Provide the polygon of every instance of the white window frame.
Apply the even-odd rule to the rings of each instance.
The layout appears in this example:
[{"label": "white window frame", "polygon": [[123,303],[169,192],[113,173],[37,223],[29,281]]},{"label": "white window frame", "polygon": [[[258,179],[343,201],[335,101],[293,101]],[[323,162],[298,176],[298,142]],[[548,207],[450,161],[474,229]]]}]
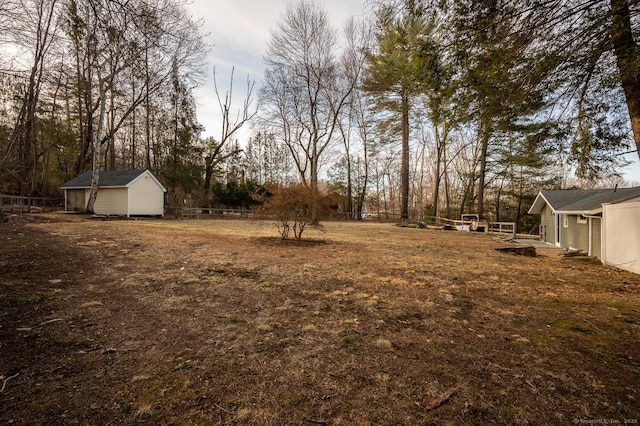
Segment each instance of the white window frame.
[{"label": "white window frame", "polygon": [[564,228],[568,228],[569,226],[569,216],[567,215],[563,215],[562,219]]}]

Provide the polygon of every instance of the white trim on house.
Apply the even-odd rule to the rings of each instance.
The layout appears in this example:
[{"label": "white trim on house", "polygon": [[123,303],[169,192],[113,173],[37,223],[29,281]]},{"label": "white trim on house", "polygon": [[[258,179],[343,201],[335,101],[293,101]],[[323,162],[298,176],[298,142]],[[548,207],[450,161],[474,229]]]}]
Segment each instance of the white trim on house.
[{"label": "white trim on house", "polygon": [[135,182],[139,180],[144,176],[148,176],[152,178],[155,182],[162,190],[163,192],[167,192],[167,190],[148,169],[142,173],[125,185],[127,187],[131,187]]},{"label": "white trim on house", "polygon": [[550,208],[552,213],[555,213],[555,210],[551,204],[547,200],[542,192],[539,192],[531,206],[529,210],[529,214],[533,211],[541,211],[545,204]]}]

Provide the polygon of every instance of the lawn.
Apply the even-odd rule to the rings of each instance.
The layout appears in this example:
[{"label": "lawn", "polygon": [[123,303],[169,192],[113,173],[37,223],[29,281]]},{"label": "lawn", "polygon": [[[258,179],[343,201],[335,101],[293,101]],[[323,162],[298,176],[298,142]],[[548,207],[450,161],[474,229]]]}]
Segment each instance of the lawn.
[{"label": "lawn", "polygon": [[640,276],[587,260],[549,255],[532,258],[495,251],[503,242],[484,234],[406,228],[371,222],[331,222],[306,231],[304,241],[280,241],[274,225],[264,221],[232,220],[184,221],[152,220],[98,220],[60,214],[22,216],[0,226],[0,424],[127,424],[368,425],[586,424],[601,421],[628,423],[640,419]]}]

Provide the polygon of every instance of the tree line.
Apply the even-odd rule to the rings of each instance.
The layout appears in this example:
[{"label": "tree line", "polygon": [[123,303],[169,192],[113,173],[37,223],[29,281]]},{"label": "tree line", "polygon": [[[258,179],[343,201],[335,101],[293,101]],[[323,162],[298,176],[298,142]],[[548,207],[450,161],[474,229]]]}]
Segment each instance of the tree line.
[{"label": "tree line", "polygon": [[192,189],[199,179],[196,167],[201,162],[198,141],[201,127],[197,122],[192,89],[203,66],[206,50],[199,24],[187,12],[181,0],[134,0],[125,2],[98,0],[6,0],[0,9],[3,56],[0,77],[3,96],[0,120],[0,190],[24,195],[47,195],[56,193],[56,188],[66,180],[87,170],[147,168],[159,173],[168,187]]},{"label": "tree line", "polygon": [[[49,194],[63,181],[87,169],[148,168],[159,176],[174,198],[200,206],[246,204],[258,186],[302,184],[315,200],[328,191],[340,196],[340,209],[357,217],[373,213],[403,219],[430,216],[455,217],[470,211],[495,220],[517,221],[523,231],[531,225],[523,213],[541,188],[588,187],[622,183],[617,175],[623,152],[636,151],[640,145],[640,63],[636,41],[639,3],[631,0],[521,0],[509,1],[487,0],[435,1],[425,0],[368,0],[372,13],[362,20],[349,19],[341,29],[334,28],[319,2],[304,0],[289,5],[272,28],[264,55],[265,75],[257,94],[259,108],[253,107],[253,82],[247,81],[245,101],[236,114],[231,105],[231,89],[218,99],[222,117],[220,137],[202,139],[192,92],[206,50],[198,24],[186,12],[185,5],[175,0],[126,1],[9,0],[0,7],[0,28],[14,51],[0,73],[3,97],[0,119],[0,189],[21,194]],[[247,141],[237,141],[238,130],[251,121],[253,132]],[[322,206],[313,204],[310,215],[317,216]]]}]

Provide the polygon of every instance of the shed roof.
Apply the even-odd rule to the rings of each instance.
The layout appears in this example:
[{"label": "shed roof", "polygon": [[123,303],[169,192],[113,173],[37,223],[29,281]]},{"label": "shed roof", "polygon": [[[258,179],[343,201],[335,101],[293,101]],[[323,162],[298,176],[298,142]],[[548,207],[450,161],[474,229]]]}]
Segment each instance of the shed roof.
[{"label": "shed roof", "polygon": [[640,187],[633,187],[631,188],[603,189],[581,190],[556,190],[550,191],[546,190],[540,192],[529,210],[529,214],[539,214],[546,203],[555,213],[576,214],[583,214],[588,215],[602,213],[602,204],[613,204],[640,197]]},{"label": "shed roof", "polygon": [[[165,192],[164,187],[157,180],[149,170],[117,170],[115,171],[101,171],[99,174],[99,182],[98,187],[109,187],[113,188],[122,187],[127,187],[143,174],[148,173],[158,184]],[[65,183],[59,188],[63,189],[86,188],[91,188],[92,172],[88,171]]]}]

